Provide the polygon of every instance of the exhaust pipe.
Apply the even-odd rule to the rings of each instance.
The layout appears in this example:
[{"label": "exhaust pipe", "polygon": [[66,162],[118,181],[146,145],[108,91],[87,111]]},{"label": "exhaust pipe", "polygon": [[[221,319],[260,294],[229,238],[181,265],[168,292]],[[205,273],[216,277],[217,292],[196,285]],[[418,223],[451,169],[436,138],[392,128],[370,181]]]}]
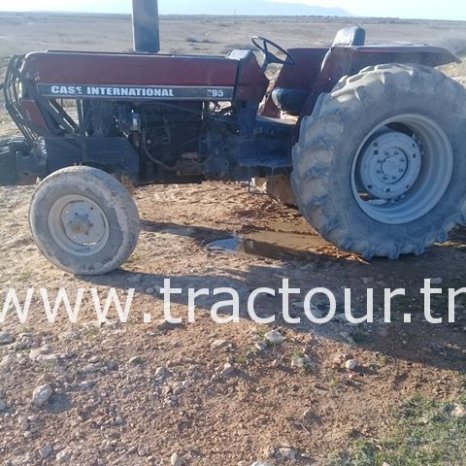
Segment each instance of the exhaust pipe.
[{"label": "exhaust pipe", "polygon": [[151,53],[158,53],[160,49],[159,22],[158,7],[158,0],[133,0],[133,37],[134,49],[136,52]]}]

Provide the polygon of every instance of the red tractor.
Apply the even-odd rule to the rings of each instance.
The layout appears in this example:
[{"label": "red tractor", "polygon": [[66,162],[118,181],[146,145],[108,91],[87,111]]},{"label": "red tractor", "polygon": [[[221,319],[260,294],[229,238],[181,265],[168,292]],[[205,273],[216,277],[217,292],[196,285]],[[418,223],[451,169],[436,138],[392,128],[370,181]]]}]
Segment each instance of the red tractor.
[{"label": "red tractor", "polygon": [[[425,46],[365,46],[365,30],[356,27],[340,31],[331,48],[285,49],[265,38],[255,37],[252,42],[262,54],[262,64],[251,50],[233,50],[227,57],[163,55],[159,53],[157,0],[133,0],[135,53],[97,53],[57,51],[36,52],[11,59],[3,85],[7,109],[24,137],[4,142],[0,147],[0,185],[32,184],[41,179],[32,199],[29,218],[32,234],[42,253],[60,268],[78,274],[102,274],[115,269],[128,259],[137,244],[140,224],[136,207],[125,185],[198,183],[207,180],[249,180],[255,177],[285,176],[291,183],[298,207],[310,224],[330,242],[370,259],[376,256],[396,259],[402,254],[420,254],[435,242],[445,241],[450,230],[466,221],[466,89],[434,68],[460,60],[445,49]],[[265,72],[271,63],[282,67],[271,93]]]}]

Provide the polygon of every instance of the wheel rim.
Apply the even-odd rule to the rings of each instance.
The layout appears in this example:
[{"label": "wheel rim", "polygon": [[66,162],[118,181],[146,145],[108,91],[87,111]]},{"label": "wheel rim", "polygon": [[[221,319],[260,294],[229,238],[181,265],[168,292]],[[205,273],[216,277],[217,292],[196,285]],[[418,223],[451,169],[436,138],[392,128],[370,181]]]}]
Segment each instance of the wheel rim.
[{"label": "wheel rim", "polygon": [[76,256],[89,256],[94,255],[103,250],[108,241],[109,235],[109,225],[107,217],[99,206],[92,200],[86,197],[79,195],[69,195],[61,198],[55,202],[49,212],[48,223],[51,234],[56,243],[65,251]]},{"label": "wheel rim", "polygon": [[450,141],[444,130],[432,120],[424,116],[413,114],[405,114],[386,120],[375,128],[362,143],[354,160],[351,179],[353,194],[361,209],[369,216],[379,222],[387,224],[402,224],[414,221],[422,217],[432,210],[440,201],[448,188],[453,174],[454,156]]}]

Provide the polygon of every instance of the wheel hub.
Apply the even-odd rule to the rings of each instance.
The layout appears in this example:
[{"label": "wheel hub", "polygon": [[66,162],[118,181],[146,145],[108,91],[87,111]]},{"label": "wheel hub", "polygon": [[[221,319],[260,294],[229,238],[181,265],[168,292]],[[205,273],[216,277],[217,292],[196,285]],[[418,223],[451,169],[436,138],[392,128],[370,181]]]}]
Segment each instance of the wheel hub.
[{"label": "wheel hub", "polygon": [[66,236],[74,242],[81,245],[90,245],[99,243],[103,238],[105,234],[105,224],[104,220],[98,211],[89,202],[83,201],[78,201],[74,202],[70,202],[63,210],[61,218]]},{"label": "wheel hub", "polygon": [[380,135],[376,135],[368,144],[362,155],[360,168],[361,180],[367,192],[378,199],[391,200],[397,199],[408,191],[416,181],[421,173],[422,163],[421,150],[416,140],[403,133],[391,131]]},{"label": "wheel hub", "polygon": [[48,221],[50,232],[54,240],[63,250],[72,255],[85,257],[97,254],[105,247],[109,238],[109,222],[103,211],[96,202],[86,196],[71,194],[60,198],[53,204],[50,210]]}]

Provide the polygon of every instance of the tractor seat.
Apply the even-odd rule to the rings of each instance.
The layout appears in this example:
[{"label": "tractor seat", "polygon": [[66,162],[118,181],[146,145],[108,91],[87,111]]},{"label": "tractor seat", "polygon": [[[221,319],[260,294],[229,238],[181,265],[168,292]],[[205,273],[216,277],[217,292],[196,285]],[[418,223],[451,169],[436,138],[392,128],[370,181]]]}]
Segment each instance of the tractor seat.
[{"label": "tractor seat", "polygon": [[291,115],[298,116],[301,112],[304,106],[306,100],[309,94],[309,92],[305,90],[294,89],[280,88],[275,88],[272,93],[272,99],[275,105],[281,110]]},{"label": "tractor seat", "polygon": [[355,27],[350,27],[339,30],[332,45],[332,48],[337,47],[350,47],[365,46],[366,30],[360,27],[354,26]]},{"label": "tractor seat", "polygon": [[[272,93],[272,100],[279,109],[289,114],[296,116],[300,115],[304,107],[309,91],[297,89],[276,88]],[[366,30],[360,27],[350,27],[339,30],[331,47],[327,53],[322,63],[322,70],[324,69],[332,52],[333,49],[337,47],[353,47],[364,46],[365,44]]]}]

